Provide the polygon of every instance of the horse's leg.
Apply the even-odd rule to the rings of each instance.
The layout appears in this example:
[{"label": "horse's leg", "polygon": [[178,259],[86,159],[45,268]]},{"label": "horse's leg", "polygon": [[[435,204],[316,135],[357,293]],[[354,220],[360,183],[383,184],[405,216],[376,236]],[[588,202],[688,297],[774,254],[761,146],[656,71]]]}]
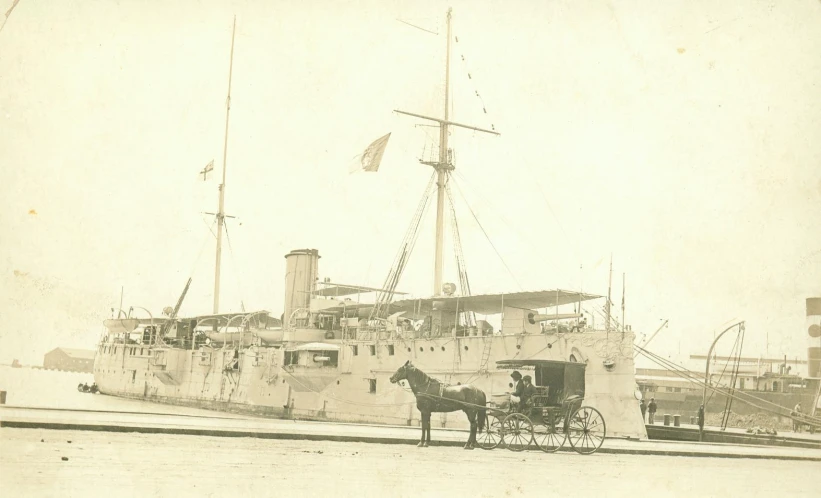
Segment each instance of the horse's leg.
[{"label": "horse's leg", "polygon": [[421,439],[417,446],[418,447],[424,447],[425,445],[425,440],[426,418],[426,413],[420,410],[421,416]]},{"label": "horse's leg", "polygon": [[475,443],[477,423],[476,425],[476,415],[474,411],[465,410],[465,414],[467,415],[470,425],[470,433],[469,438],[464,448],[467,449],[474,449],[473,443]]},{"label": "horse's leg", "polygon": [[426,432],[427,438],[423,446],[428,447],[431,441],[431,414],[430,412],[426,414]]}]

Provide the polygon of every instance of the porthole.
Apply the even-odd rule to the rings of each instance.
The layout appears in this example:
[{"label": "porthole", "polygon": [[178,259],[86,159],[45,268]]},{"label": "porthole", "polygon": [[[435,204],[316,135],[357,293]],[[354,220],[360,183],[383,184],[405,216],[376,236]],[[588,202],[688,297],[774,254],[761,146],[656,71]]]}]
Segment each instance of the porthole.
[{"label": "porthole", "polygon": [[443,352],[446,350],[444,346],[442,346],[441,349]]},{"label": "porthole", "polygon": [[466,344],[466,346],[464,346],[464,350],[467,351],[469,350],[469,348]]},{"label": "porthole", "polygon": [[420,352],[423,352],[424,350],[423,346],[422,348],[421,346],[419,349]]},{"label": "porthole", "polygon": [[521,345],[517,345],[516,347],[517,349],[521,349]]},{"label": "porthole", "polygon": [[407,349],[408,352],[411,352],[411,348],[409,346]]},{"label": "porthole", "polygon": [[431,346],[430,349],[432,353],[434,351],[434,347]]}]

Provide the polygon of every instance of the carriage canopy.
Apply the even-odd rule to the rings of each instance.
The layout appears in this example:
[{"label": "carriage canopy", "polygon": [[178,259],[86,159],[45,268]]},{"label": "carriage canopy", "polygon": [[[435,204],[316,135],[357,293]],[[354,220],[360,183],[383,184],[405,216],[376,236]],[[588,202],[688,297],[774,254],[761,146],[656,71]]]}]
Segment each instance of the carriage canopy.
[{"label": "carriage canopy", "polygon": [[524,372],[533,371],[533,384],[540,387],[548,387],[548,404],[555,404],[560,403],[567,397],[576,395],[584,397],[585,387],[585,370],[586,364],[582,363],[550,360],[529,360],[501,360],[496,362],[497,368],[511,370],[520,370]]}]

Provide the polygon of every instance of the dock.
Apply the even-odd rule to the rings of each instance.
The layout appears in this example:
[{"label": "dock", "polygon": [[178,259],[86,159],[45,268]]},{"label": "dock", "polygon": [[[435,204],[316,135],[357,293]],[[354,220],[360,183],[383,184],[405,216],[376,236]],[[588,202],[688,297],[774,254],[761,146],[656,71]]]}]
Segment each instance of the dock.
[{"label": "dock", "polygon": [[[260,418],[222,413],[200,413],[176,414],[1,406],[0,411],[0,428],[13,428],[155,434],[164,434],[281,440],[329,441],[403,445],[415,445],[421,436],[419,427],[352,424]],[[787,446],[647,440],[640,440],[614,437],[606,439],[598,453],[698,457],[764,459],[804,461],[821,461],[821,449]],[[467,439],[467,431],[454,429],[434,428],[432,432],[433,441],[431,446],[462,446]],[[508,451],[501,446],[493,451]],[[560,451],[573,451],[568,446]]]}]

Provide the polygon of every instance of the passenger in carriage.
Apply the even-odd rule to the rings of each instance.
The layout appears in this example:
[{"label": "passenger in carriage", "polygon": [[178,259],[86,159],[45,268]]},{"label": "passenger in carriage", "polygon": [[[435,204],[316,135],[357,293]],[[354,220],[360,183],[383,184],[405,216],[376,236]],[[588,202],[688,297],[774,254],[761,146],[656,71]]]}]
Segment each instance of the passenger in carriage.
[{"label": "passenger in carriage", "polygon": [[522,380],[524,385],[523,390],[521,397],[520,407],[520,411],[524,412],[526,407],[536,392],[536,388],[532,383],[532,379],[530,375],[525,375]]}]

